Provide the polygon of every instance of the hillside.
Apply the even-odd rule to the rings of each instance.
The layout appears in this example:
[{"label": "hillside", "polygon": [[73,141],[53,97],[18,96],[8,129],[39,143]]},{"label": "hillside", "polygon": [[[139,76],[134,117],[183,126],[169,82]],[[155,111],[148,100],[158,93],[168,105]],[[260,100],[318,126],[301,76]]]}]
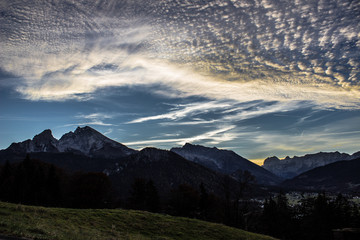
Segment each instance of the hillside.
[{"label": "hillside", "polygon": [[124,210],[107,210],[91,209],[85,210],[54,208],[50,208],[27,206],[0,202],[0,234],[23,237],[41,239],[126,239],[225,239],[270,240],[275,238],[252,233],[218,224],[191,219],[138,211]]},{"label": "hillside", "polygon": [[[129,194],[131,185],[136,178],[150,179],[153,181],[158,190],[160,195],[166,195],[170,193],[172,189],[176,188],[181,184],[186,184],[191,186],[196,190],[202,182],[208,190],[219,196],[223,196],[223,186],[224,176],[193,162],[188,161],[179,155],[173,152],[154,148],[146,148],[137,153],[124,158],[118,163],[114,169],[107,172],[113,184],[114,188],[118,191],[120,196],[126,196]],[[239,188],[237,182],[231,179],[229,185],[234,191]]]},{"label": "hillside", "polygon": [[269,185],[275,185],[281,182],[283,180],[281,178],[268,171],[263,168],[240,156],[232,151],[223,149],[219,149],[215,147],[212,148],[199,145],[194,145],[187,143],[183,147],[179,148],[172,148],[171,151],[176,153],[188,160],[202,165],[208,168],[221,173],[226,174],[232,174],[236,177],[236,172],[240,170],[241,171],[248,171],[255,176],[258,184]]}]

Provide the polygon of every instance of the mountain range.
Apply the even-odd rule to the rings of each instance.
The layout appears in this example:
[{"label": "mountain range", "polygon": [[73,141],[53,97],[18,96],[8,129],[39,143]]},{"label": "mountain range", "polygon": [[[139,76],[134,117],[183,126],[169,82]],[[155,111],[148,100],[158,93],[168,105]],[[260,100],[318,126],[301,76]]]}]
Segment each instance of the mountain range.
[{"label": "mountain range", "polygon": [[[197,188],[201,182],[210,190],[219,194],[224,186],[224,176],[229,176],[233,190],[237,188],[237,182],[245,171],[250,172],[255,178],[257,184],[297,188],[314,189],[310,185],[317,186],[321,189],[340,189],[329,185],[334,184],[325,174],[331,174],[331,167],[322,169],[318,167],[333,163],[346,164],[342,161],[349,162],[360,157],[360,151],[351,155],[337,152],[309,154],[302,157],[288,157],[282,160],[275,157],[267,158],[262,167],[255,164],[232,151],[195,145],[188,143],[181,147],[172,148],[170,151],[153,148],[146,148],[140,151],[135,150],[108,138],[91,127],[78,127],[75,131],[64,134],[59,140],[53,137],[51,130],[46,130],[30,139],[22,142],[12,144],[6,149],[0,151],[0,163],[4,165],[5,161],[16,162],[22,161],[28,153],[32,157],[53,164],[71,172],[82,171],[105,172],[112,181],[115,189],[120,193],[124,195],[128,194],[132,181],[137,178],[152,179],[156,186],[160,189],[160,193],[165,193],[177,186],[184,183]],[[358,183],[347,180],[346,184],[340,186],[356,189]],[[349,170],[346,179],[351,179],[352,175],[358,173]],[[315,184],[321,182],[315,176],[324,176],[325,181],[320,184]],[[284,179],[294,179],[283,182]],[[357,169],[355,164],[353,169]],[[308,180],[303,182],[304,178]],[[315,171],[315,175],[311,171]]]},{"label": "mountain range", "polygon": [[[82,162],[92,165],[96,165],[96,159],[104,164],[103,169],[95,167],[92,169],[104,171],[110,169],[108,163],[117,163],[125,161],[123,158],[138,153],[136,150],[129,148],[122,144],[112,140],[106,137],[91,127],[86,126],[84,127],[79,127],[73,132],[66,133],[58,140],[53,137],[51,130],[46,130],[35,136],[31,141],[30,139],[19,143],[13,143],[5,150],[0,151],[0,161],[5,158],[10,159],[20,154],[19,159],[23,158],[23,153],[32,153],[32,155],[50,161],[55,164],[64,166],[67,161],[67,168],[79,170],[79,167],[71,166],[71,163],[75,164]],[[232,151],[222,150],[187,143],[181,148],[172,148],[173,155],[179,155],[187,160],[203,166],[219,173],[226,174],[230,174],[240,169],[244,171],[246,170],[252,173],[257,179],[258,183],[268,185],[276,184],[280,182],[280,178],[248,160],[238,155]],[[62,163],[54,160],[59,158],[63,158]],[[84,166],[84,169],[89,169],[89,166]],[[156,158],[155,155],[149,158]],[[151,153],[156,154],[156,150]]]},{"label": "mountain range", "polygon": [[[154,148],[146,148],[140,151],[136,151],[106,137],[90,127],[79,127],[73,132],[66,133],[58,140],[52,136],[51,130],[46,130],[31,139],[21,142],[12,144],[6,149],[0,151],[0,164],[4,164],[5,161],[16,162],[22,161],[28,153],[33,158],[53,164],[70,172],[83,171],[103,172],[108,175],[113,184],[114,190],[121,196],[126,197],[129,193],[132,184],[136,178],[151,179],[159,190],[160,194],[165,195],[181,184],[186,184],[191,186],[196,190],[202,182],[209,191],[219,195],[223,194],[224,180],[234,192],[239,189],[237,181],[235,177],[231,177],[225,180],[224,170],[220,168],[216,171],[203,165],[202,162],[195,162],[185,158],[173,151],[162,150]],[[258,166],[232,152],[232,155],[236,155],[228,167],[233,166],[236,171],[239,167],[243,166],[242,171],[246,170],[252,173],[262,179],[269,178],[269,184],[279,183],[279,178]],[[205,147],[199,146],[194,146],[195,148],[206,149]],[[220,150],[224,153],[229,153],[230,151]],[[265,177],[260,177],[262,172]],[[235,163],[238,161],[247,163]],[[271,176],[276,180],[270,180]]]},{"label": "mountain range", "polygon": [[315,168],[329,164],[339,161],[346,160],[352,160],[360,157],[360,151],[355,153],[351,155],[345,153],[341,153],[337,152],[321,152],[313,154],[308,154],[304,156],[299,157],[295,156],[291,158],[287,156],[286,158],[281,160],[275,156],[265,159],[264,163],[262,167],[278,176],[283,178],[288,179],[292,178],[300,174]]}]

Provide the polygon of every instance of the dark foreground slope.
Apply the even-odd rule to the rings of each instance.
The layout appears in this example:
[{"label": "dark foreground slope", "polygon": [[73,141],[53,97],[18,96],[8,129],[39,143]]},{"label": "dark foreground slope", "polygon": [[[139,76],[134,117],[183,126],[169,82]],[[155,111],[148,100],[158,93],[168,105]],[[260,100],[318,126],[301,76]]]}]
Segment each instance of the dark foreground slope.
[{"label": "dark foreground slope", "polygon": [[79,240],[86,239],[135,239],[139,240],[144,239],[207,239],[268,240],[275,239],[267,236],[252,233],[218,224],[191,219],[138,211],[124,210],[107,210],[89,209],[85,210],[35,207],[0,202],[0,234],[30,238],[35,239],[55,239],[62,240],[75,239]]},{"label": "dark foreground slope", "polygon": [[293,188],[308,190],[320,190],[338,192],[360,193],[360,158],[357,159],[348,161],[341,161],[326,165],[326,166],[316,168],[312,170],[306,172],[292,179],[286,181],[282,183],[282,187]]}]

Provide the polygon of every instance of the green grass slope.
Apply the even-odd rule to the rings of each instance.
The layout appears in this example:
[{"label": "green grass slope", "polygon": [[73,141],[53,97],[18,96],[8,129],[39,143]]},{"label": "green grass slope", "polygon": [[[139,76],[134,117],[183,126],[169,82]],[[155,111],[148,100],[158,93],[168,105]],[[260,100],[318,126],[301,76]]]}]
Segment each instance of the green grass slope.
[{"label": "green grass slope", "polygon": [[50,208],[27,206],[0,202],[0,234],[14,236],[25,237],[35,239],[97,239],[134,239],[138,240],[147,239],[208,239],[267,240],[275,239],[267,236],[252,233],[218,224],[191,219],[151,213],[147,212],[127,210],[115,210],[87,209],[83,210],[77,209]]}]

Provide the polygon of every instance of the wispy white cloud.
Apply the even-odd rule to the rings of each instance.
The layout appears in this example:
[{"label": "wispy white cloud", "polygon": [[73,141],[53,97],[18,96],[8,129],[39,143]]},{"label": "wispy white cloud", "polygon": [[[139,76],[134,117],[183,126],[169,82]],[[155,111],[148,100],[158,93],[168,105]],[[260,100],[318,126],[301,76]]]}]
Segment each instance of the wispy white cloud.
[{"label": "wispy white cloud", "polygon": [[195,143],[199,141],[203,141],[207,142],[211,144],[218,144],[224,142],[230,141],[236,138],[236,133],[230,131],[236,127],[235,125],[231,125],[229,126],[224,126],[216,128],[215,130],[211,130],[194,136],[183,138],[172,138],[145,140],[129,142],[125,142],[124,144],[126,145],[133,146],[141,146],[155,144],[169,143],[173,143],[179,145],[183,145],[186,143]]},{"label": "wispy white cloud", "polygon": [[194,115],[208,113],[208,112],[213,111],[220,109],[226,109],[230,107],[231,107],[231,103],[221,102],[215,101],[211,101],[209,102],[194,103],[183,105],[179,105],[174,109],[167,113],[153,116],[138,118],[128,122],[129,124],[136,123],[140,123],[153,120],[158,120],[163,119],[174,120],[176,121],[182,119],[186,117],[190,117]]},{"label": "wispy white cloud", "polygon": [[223,120],[233,121],[237,121],[254,118],[260,116],[266,115],[268,114],[279,113],[290,112],[300,108],[304,108],[312,106],[311,105],[311,104],[304,102],[300,102],[292,101],[290,102],[277,102],[273,104],[269,105],[265,104],[260,104],[254,105],[254,107],[247,110],[238,110],[235,114],[231,115],[224,115]]},{"label": "wispy white cloud", "polygon": [[191,121],[181,121],[173,122],[175,121],[164,122],[160,122],[159,125],[164,126],[176,126],[193,125],[207,125],[215,123],[219,123],[220,121],[219,119],[205,120],[197,118],[193,119],[189,120]]},{"label": "wispy white cloud", "polygon": [[[62,126],[62,127],[81,126],[91,125],[96,126],[117,126],[116,124],[110,123],[105,122],[105,120],[113,119],[116,116],[113,114],[106,113],[96,112],[98,113],[83,114],[79,114],[73,117],[76,119],[80,119],[80,121],[76,123],[67,124]],[[108,134],[111,133],[112,129],[108,129],[108,131],[104,134]]]},{"label": "wispy white cloud", "polygon": [[82,122],[70,124],[66,124],[61,127],[79,126],[86,126],[90,125],[99,126],[117,126],[117,125],[109,123],[105,123],[101,121],[91,121],[87,122]]},{"label": "wispy white cloud", "polygon": [[107,135],[113,132],[113,129],[109,128],[105,133],[104,131],[104,135]]},{"label": "wispy white cloud", "polygon": [[115,116],[110,114],[104,113],[92,113],[90,114],[82,114],[75,116],[76,118],[83,119],[111,119]]},{"label": "wispy white cloud", "polygon": [[[225,102],[223,101],[220,102],[213,101],[209,102],[196,102],[184,105],[179,105],[175,108],[170,109],[168,113],[161,113],[157,115],[147,117],[143,117],[132,120],[127,124],[140,123],[152,120],[159,120],[158,123],[161,126],[188,126],[192,125],[211,126],[215,126],[219,124],[228,124],[232,125],[244,120],[252,119],[258,117],[270,114],[277,114],[290,112],[302,108],[310,108],[313,106],[306,102],[276,102],[272,103],[262,102],[255,102],[239,103],[232,101]],[[210,114],[209,117],[205,115]]]}]

